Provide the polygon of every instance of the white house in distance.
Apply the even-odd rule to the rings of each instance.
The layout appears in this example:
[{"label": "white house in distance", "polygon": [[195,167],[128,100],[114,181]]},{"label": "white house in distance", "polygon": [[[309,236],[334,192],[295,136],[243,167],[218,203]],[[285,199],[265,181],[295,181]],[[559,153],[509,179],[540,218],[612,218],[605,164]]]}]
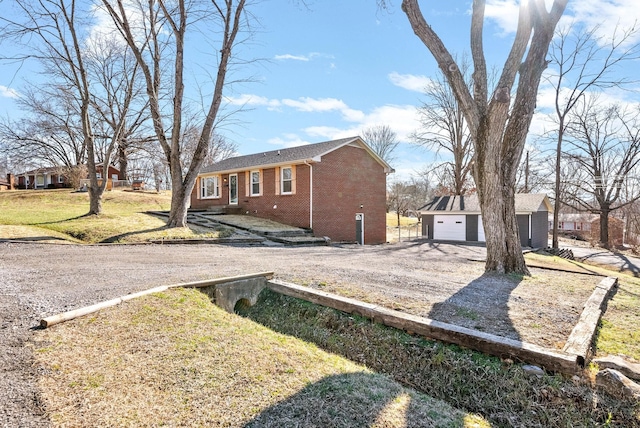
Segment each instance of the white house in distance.
[{"label": "white house in distance", "polygon": [[[420,209],[423,227],[423,237],[434,240],[451,241],[485,242],[485,237],[480,207],[477,194],[464,196],[438,196]],[[548,247],[548,213],[553,211],[549,198],[544,194],[515,194],[515,208],[522,247],[544,248]]]}]

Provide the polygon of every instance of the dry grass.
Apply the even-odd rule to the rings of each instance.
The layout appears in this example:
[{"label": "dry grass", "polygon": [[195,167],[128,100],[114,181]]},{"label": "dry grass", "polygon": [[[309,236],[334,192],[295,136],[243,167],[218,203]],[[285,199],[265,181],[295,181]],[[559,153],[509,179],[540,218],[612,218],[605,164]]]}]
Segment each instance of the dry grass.
[{"label": "dry grass", "polygon": [[555,269],[561,269],[573,272],[581,271],[597,275],[618,277],[618,286],[603,315],[596,340],[596,351],[598,356],[613,355],[619,355],[635,362],[640,362],[640,305],[640,278],[633,276],[632,272],[620,272],[610,267],[596,266],[567,260],[557,257],[544,256],[531,253],[526,255],[527,264],[533,263]]},{"label": "dry grass", "polygon": [[0,229],[0,237],[10,239],[49,241],[65,239],[72,242],[91,243],[111,242],[130,243],[164,239],[217,238],[221,233],[226,234],[225,227],[215,230],[190,226],[186,228],[166,228],[166,219],[144,214],[148,210],[169,210],[171,198],[171,193],[134,192],[118,190],[103,193],[103,213],[98,216],[85,216],[89,208],[88,193],[71,192],[68,188],[59,190],[25,190],[0,193],[0,224],[11,226]]},{"label": "dry grass", "polygon": [[243,311],[246,316],[279,332],[291,335],[316,344],[326,351],[338,354],[378,372],[387,374],[400,382],[428,395],[445,401],[455,407],[483,415],[495,427],[595,427],[599,426],[640,427],[640,402],[622,401],[598,392],[590,385],[588,376],[579,380],[567,379],[559,375],[528,376],[518,364],[451,345],[428,341],[360,318],[267,291],[262,293],[258,304]]},{"label": "dry grass", "polygon": [[224,312],[213,305],[199,291],[178,289],[145,297],[101,312],[96,315],[61,324],[40,333],[36,358],[44,373],[40,384],[46,407],[54,426],[174,426],[373,427],[490,426],[482,418],[456,410],[449,405],[401,386],[386,376],[375,373],[342,357],[322,351],[314,345],[273,331],[248,320]]}]

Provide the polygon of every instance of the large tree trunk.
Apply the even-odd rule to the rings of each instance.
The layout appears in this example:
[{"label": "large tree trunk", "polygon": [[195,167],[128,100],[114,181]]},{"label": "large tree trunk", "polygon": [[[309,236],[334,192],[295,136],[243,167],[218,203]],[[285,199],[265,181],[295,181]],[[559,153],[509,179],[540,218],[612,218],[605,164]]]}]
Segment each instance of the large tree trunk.
[{"label": "large tree trunk", "polygon": [[515,180],[517,163],[512,165],[506,161],[502,148],[502,138],[487,125],[481,127],[489,132],[479,132],[477,136],[474,175],[478,193],[485,232],[485,240],[487,251],[485,270],[503,273],[511,272],[519,274],[530,275],[525,262],[519,237],[515,207]]}]

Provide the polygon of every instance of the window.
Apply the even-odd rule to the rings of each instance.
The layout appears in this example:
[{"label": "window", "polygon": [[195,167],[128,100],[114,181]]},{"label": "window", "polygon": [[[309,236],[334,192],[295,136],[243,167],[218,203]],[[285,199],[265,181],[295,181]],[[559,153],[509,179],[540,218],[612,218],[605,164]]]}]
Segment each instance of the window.
[{"label": "window", "polygon": [[289,194],[293,193],[293,186],[292,188],[293,180],[292,167],[284,167],[280,169],[281,173],[281,181],[280,179],[281,187],[281,194]]},{"label": "window", "polygon": [[257,196],[261,194],[260,183],[260,171],[251,171],[250,176],[250,195],[253,196]]},{"label": "window", "polygon": [[219,176],[211,176],[209,177],[205,177],[201,178],[201,198],[205,199],[206,198],[220,198],[219,181]]},{"label": "window", "polygon": [[64,183],[64,176],[62,175],[58,175],[58,183]]}]

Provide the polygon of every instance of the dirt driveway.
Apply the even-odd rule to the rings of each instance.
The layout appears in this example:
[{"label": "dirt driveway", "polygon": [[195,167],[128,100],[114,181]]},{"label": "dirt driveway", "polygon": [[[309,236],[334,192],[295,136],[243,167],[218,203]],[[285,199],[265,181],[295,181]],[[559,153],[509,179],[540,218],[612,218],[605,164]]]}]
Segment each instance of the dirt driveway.
[{"label": "dirt driveway", "polygon": [[532,269],[533,278],[503,278],[483,274],[484,247],[418,242],[405,242],[398,244],[368,247],[344,246],[290,248],[280,247],[237,247],[214,245],[121,245],[92,246],[0,243],[0,402],[9,404],[0,406],[0,426],[49,426],[40,407],[37,386],[38,373],[34,371],[28,341],[39,332],[31,329],[43,317],[155,286],[263,271],[273,271],[280,279],[314,287],[411,313],[553,348],[561,348],[582,311],[583,305],[601,277]]}]

